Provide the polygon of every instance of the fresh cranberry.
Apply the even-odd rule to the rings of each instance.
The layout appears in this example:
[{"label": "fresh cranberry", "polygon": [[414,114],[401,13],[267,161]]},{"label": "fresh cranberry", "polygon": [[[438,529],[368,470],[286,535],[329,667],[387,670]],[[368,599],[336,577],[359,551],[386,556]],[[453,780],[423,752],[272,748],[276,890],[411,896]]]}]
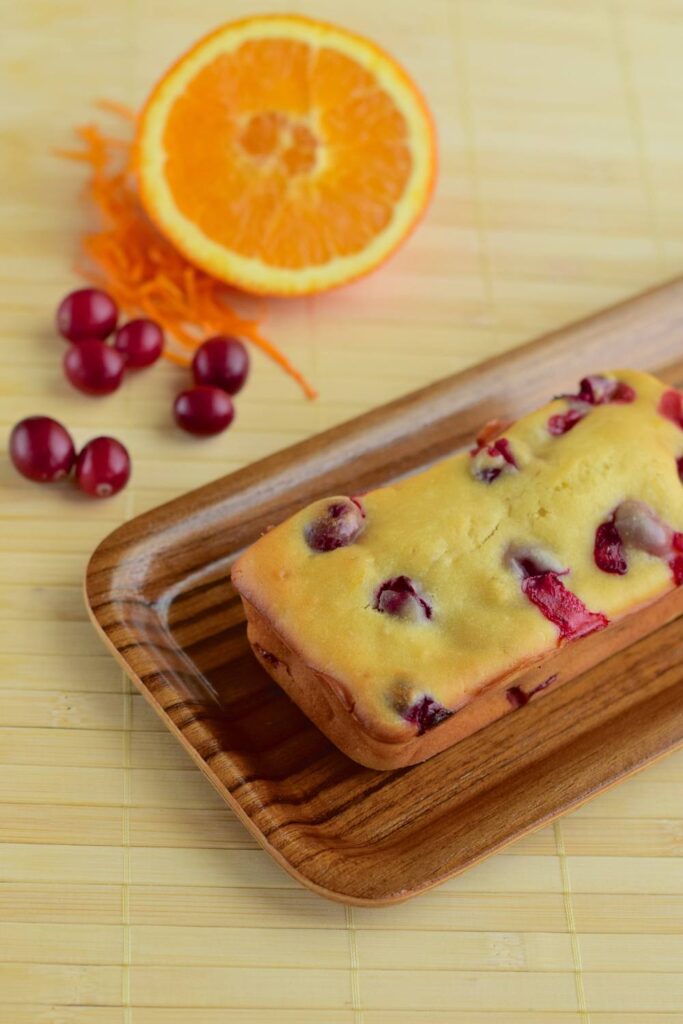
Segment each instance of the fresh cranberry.
[{"label": "fresh cranberry", "polygon": [[542,613],[550,621],[558,627],[561,638],[581,637],[608,625],[608,619],[601,613],[594,613],[587,609],[581,600],[564,586],[560,578],[570,570],[561,568],[554,557],[541,549],[512,547],[506,554],[506,562],[520,578],[522,592]]},{"label": "fresh cranberry", "polygon": [[254,647],[256,651],[263,660],[274,668],[282,664],[283,664],[279,658],[271,652],[259,644],[254,642]]},{"label": "fresh cranberry", "polygon": [[587,415],[588,409],[576,407],[572,407],[567,412],[553,415],[549,418],[547,426],[549,433],[553,436],[561,436],[567,433],[583,419]]},{"label": "fresh cranberry", "polygon": [[561,637],[568,639],[581,637],[606,627],[610,622],[604,614],[591,612],[577,596],[567,589],[557,575],[550,571],[541,575],[528,577],[522,583],[522,591],[532,603],[536,605],[545,617],[558,627]]},{"label": "fresh cranberry", "polygon": [[530,701],[530,694],[525,693],[519,686],[512,686],[506,690],[506,697],[509,702],[516,709],[524,706]]},{"label": "fresh cranberry", "polygon": [[120,353],[102,341],[89,339],[72,346],[65,355],[63,364],[66,376],[74,387],[87,394],[98,396],[109,394],[117,390],[121,383],[125,366],[123,358]]},{"label": "fresh cranberry", "polygon": [[567,574],[568,570],[562,568],[561,564],[554,555],[538,547],[516,546],[511,546],[506,553],[505,558],[506,565],[514,571],[521,581],[531,576],[537,576],[547,572],[551,572],[558,576]]},{"label": "fresh cranberry", "polygon": [[236,338],[225,336],[216,336],[205,341],[197,350],[192,361],[192,369],[195,382],[199,385],[208,385],[218,387],[232,395],[240,391],[246,381],[249,370],[249,355],[244,345]]},{"label": "fresh cranberry", "polygon": [[674,582],[677,586],[683,584],[683,532],[674,531],[672,535],[672,548],[674,553],[672,558],[670,558],[669,563],[671,569]]},{"label": "fresh cranberry", "polygon": [[571,403],[570,408],[564,413],[554,415],[549,418],[547,426],[550,434],[554,436],[560,436],[570,431],[590,412],[591,407],[611,403],[630,403],[635,400],[636,394],[633,388],[621,381],[608,378],[602,375],[592,375],[582,379],[579,384],[579,391],[575,394],[567,394],[558,397],[566,399]]},{"label": "fresh cranberry", "polygon": [[420,736],[443,721],[452,716],[453,712],[445,707],[433,698],[425,695],[403,713],[403,717],[407,722],[417,725],[417,735]]},{"label": "fresh cranberry", "polygon": [[101,290],[93,288],[83,288],[68,294],[59,305],[56,316],[57,329],[64,338],[72,342],[80,342],[87,339],[106,339],[115,328],[118,316],[118,308],[110,295]]},{"label": "fresh cranberry", "polygon": [[622,403],[630,403],[634,401],[636,396],[634,389],[623,382],[608,378],[602,375],[592,375],[584,378],[580,381],[578,394],[574,397],[591,405],[600,405],[613,402]]},{"label": "fresh cranberry", "polygon": [[536,694],[544,690],[554,683],[558,678],[558,674],[553,674],[528,692],[523,691],[520,686],[512,686],[506,690],[506,696],[509,702],[516,708],[525,706],[531,699]]},{"label": "fresh cranberry", "polygon": [[626,573],[628,566],[623,552],[622,539],[615,523],[614,514],[609,520],[599,525],[596,531],[594,546],[594,559],[598,568],[605,572],[622,575]]},{"label": "fresh cranberry", "polygon": [[491,444],[475,448],[470,453],[473,458],[471,470],[476,479],[486,483],[491,483],[509,468],[514,470],[519,469],[508,439],[503,436]]},{"label": "fresh cranberry", "polygon": [[117,330],[114,341],[114,346],[123,357],[128,368],[142,368],[153,364],[161,356],[164,345],[164,335],[159,325],[154,320],[140,318],[129,321]]},{"label": "fresh cranberry", "polygon": [[177,424],[186,431],[195,435],[208,436],[217,434],[228,428],[234,417],[234,408],[230,396],[224,391],[215,387],[201,386],[179,393],[174,404],[174,413]]},{"label": "fresh cranberry", "polygon": [[81,490],[92,496],[100,498],[112,496],[122,490],[129,480],[131,469],[129,453],[123,444],[111,437],[101,436],[92,440],[85,445],[78,455],[75,473],[77,483]]},{"label": "fresh cranberry", "polygon": [[614,517],[615,525],[621,539],[625,546],[641,550],[659,557],[665,557],[672,551],[672,531],[668,525],[662,521],[650,506],[643,502],[635,500],[628,500],[621,503],[616,510]]},{"label": "fresh cranberry", "polygon": [[509,440],[505,437],[501,437],[490,447],[495,451],[502,455],[506,462],[515,468],[519,467],[512,452]]},{"label": "fresh cranberry", "polygon": [[671,560],[670,565],[675,585],[680,586],[683,582],[683,555],[677,555]]},{"label": "fresh cranberry", "polygon": [[363,528],[365,515],[363,510],[358,501],[353,499],[344,499],[332,503],[314,520],[306,526],[304,533],[308,545],[315,551],[326,552],[348,545],[357,539]]},{"label": "fresh cranberry", "polygon": [[53,482],[65,477],[70,473],[76,457],[74,445],[70,435],[62,425],[54,419],[44,416],[33,416],[20,421],[12,430],[9,443],[9,453],[14,466],[24,477],[37,482]]},{"label": "fresh cranberry", "polygon": [[[628,567],[621,547],[632,548],[666,560],[670,567],[676,584],[683,582],[683,560],[679,553],[683,551],[683,534],[672,530],[649,505],[641,501],[630,499],[620,503],[609,522],[601,525],[596,533],[595,560],[599,568],[607,572],[625,573]],[[617,546],[610,552],[609,545],[600,545],[600,536],[615,540]]]},{"label": "fresh cranberry", "polygon": [[432,609],[428,602],[419,594],[410,578],[404,575],[384,581],[376,593],[374,604],[375,610],[404,619],[418,620],[432,617]]},{"label": "fresh cranberry", "polygon": [[683,484],[683,455],[677,459],[677,467],[679,478]]},{"label": "fresh cranberry", "polygon": [[659,413],[664,417],[670,420],[683,430],[683,393],[673,389],[667,389],[661,396],[658,408]]}]

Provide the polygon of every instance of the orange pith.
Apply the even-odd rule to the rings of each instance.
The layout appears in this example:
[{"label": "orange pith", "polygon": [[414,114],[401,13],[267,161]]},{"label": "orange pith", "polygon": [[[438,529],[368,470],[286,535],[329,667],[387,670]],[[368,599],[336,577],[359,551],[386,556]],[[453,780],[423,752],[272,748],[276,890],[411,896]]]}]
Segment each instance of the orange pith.
[{"label": "orange pith", "polygon": [[366,272],[389,255],[417,220],[428,200],[434,169],[434,142],[430,121],[417,91],[403,71],[374,46],[343,31],[302,18],[273,16],[233,23],[203,40],[161,80],[143,112],[138,137],[138,164],[142,197],[150,215],[186,256],[216,276],[251,290],[279,294],[308,293],[338,284]]}]

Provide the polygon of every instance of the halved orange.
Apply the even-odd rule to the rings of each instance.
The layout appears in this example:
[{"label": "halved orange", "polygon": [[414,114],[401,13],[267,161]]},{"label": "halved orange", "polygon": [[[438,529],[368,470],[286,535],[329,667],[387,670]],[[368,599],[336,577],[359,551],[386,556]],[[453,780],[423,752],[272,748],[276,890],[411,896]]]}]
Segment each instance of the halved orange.
[{"label": "halved orange", "polygon": [[156,225],[189,260],[215,277],[249,291],[277,295],[309,294],[342,284],[371,271],[401,243],[425,209],[432,187],[436,164],[434,131],[426,104],[406,72],[376,45],[343,29],[298,16],[273,15],[231,22],[201,40],[166,73],[150,96],[140,118],[136,157],[142,201]]}]

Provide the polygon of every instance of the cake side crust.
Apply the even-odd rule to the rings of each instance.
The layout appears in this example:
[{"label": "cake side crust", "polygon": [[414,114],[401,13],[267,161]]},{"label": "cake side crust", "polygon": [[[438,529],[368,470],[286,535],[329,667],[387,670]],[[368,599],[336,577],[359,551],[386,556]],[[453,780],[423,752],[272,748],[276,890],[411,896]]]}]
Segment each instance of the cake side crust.
[{"label": "cake side crust", "polygon": [[683,405],[683,395],[636,371],[615,371],[614,376],[585,378],[578,392],[598,395],[592,404],[576,395],[562,396],[511,425],[488,449],[453,455],[409,476],[354,497],[339,495],[318,499],[268,531],[240,555],[233,568],[234,586],[263,614],[290,648],[299,651],[308,666],[342,683],[340,695],[372,733],[403,741],[416,721],[422,732],[492,684],[553,653],[561,641],[581,640],[669,591],[674,583],[683,582]]},{"label": "cake side crust", "polygon": [[287,644],[274,627],[243,594],[242,599],[247,620],[248,639],[261,666],[326,736],[346,755],[368,768],[390,770],[420,763],[512,712],[521,709],[531,700],[535,702],[605,659],[683,614],[683,588],[676,588],[579,642],[563,645],[531,665],[517,666],[512,672],[473,695],[447,719],[420,735],[408,726],[402,733],[375,734],[356,716],[347,690],[340,682],[308,665],[297,651]]}]

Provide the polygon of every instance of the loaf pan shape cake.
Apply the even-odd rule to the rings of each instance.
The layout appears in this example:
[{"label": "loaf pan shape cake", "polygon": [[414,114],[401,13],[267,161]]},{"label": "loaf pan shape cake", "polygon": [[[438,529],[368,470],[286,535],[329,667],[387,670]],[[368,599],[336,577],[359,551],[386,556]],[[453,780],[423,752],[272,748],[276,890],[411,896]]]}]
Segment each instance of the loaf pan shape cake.
[{"label": "loaf pan shape cake", "polygon": [[584,640],[631,614],[636,615],[683,581],[683,395],[642,372],[622,370],[585,377],[575,393],[554,398],[548,405],[506,427],[492,425],[471,451],[451,456],[418,475],[362,495],[330,497],[316,502],[267,532],[233,565],[232,579],[244,602],[251,646],[262,666],[327,736],[351,758],[370,767],[388,769],[419,762],[553,688],[555,655],[564,644],[576,645],[577,665]]}]

